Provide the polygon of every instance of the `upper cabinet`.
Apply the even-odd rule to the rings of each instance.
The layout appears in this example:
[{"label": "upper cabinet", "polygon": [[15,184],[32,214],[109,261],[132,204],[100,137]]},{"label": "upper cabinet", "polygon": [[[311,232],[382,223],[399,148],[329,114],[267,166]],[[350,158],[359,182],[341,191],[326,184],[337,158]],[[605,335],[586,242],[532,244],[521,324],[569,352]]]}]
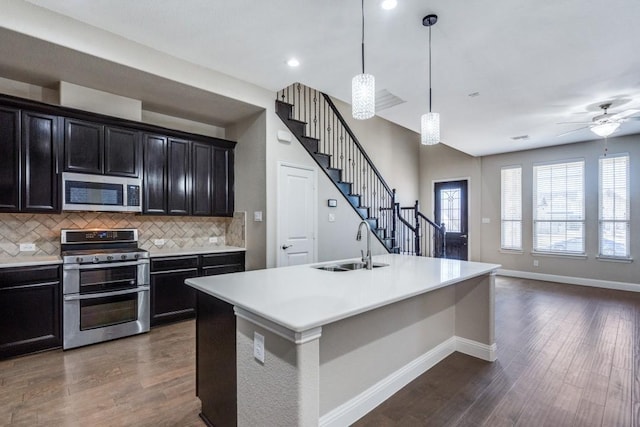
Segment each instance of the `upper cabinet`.
[{"label": "upper cabinet", "polygon": [[59,118],[56,116],[9,108],[0,107],[0,145],[3,154],[0,158],[0,211],[7,212],[59,212],[60,208],[59,196],[58,151],[60,138],[59,129]]},{"label": "upper cabinet", "polygon": [[234,142],[167,129],[151,125],[41,103],[0,94],[0,212],[60,212],[62,187],[61,182],[62,172],[69,172],[116,176],[142,179],[143,199],[143,214],[218,216],[232,216],[234,207]]},{"label": "upper cabinet", "polygon": [[64,122],[64,151],[65,171],[82,173],[103,174],[139,178],[140,160],[140,133],[134,130],[119,128],[81,120],[66,118]]}]

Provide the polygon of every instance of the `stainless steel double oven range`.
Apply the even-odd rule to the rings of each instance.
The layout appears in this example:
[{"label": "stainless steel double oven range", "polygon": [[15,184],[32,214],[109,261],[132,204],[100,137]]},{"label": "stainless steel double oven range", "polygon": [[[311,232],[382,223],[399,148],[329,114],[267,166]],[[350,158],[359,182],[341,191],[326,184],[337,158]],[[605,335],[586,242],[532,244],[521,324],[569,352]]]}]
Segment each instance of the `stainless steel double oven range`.
[{"label": "stainless steel double oven range", "polygon": [[149,271],[149,256],[148,252],[138,248],[138,233],[136,229],[93,229],[89,230],[61,230],[61,244],[63,264],[63,350],[149,331],[150,323]]}]

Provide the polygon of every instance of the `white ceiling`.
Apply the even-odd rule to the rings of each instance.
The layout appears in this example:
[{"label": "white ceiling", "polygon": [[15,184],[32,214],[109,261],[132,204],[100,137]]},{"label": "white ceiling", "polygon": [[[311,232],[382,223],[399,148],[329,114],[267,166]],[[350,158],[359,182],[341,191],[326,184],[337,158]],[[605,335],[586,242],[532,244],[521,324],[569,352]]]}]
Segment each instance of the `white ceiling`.
[{"label": "white ceiling", "polygon": [[[386,89],[407,102],[379,112],[381,117],[418,132],[420,115],[428,110],[427,54],[428,29],[421,24],[423,15],[437,13],[440,21],[432,28],[433,76],[433,110],[441,114],[441,141],[464,152],[477,156],[594,139],[594,135],[587,129],[561,137],[555,135],[581,126],[555,124],[564,121],[587,121],[599,112],[598,105],[606,101],[614,101],[610,113],[640,107],[640,0],[494,0],[490,2],[478,0],[398,0],[398,7],[390,12],[380,9],[381,0],[365,0],[366,30],[366,71],[375,75],[377,89]],[[351,78],[360,71],[360,0],[318,0],[28,0],[36,4],[167,53],[275,91],[299,81],[349,103]],[[624,123],[615,135],[640,133],[640,121]],[[284,63],[291,55],[299,58],[301,66],[293,70]],[[527,141],[511,141],[511,137],[529,134]],[[480,96],[467,96],[476,91]]]}]

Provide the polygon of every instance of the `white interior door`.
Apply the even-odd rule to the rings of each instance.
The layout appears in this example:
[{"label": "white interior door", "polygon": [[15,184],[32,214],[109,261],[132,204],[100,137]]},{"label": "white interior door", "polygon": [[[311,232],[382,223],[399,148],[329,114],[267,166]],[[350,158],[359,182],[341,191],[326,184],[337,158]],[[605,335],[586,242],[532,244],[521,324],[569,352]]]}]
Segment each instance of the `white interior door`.
[{"label": "white interior door", "polygon": [[278,221],[278,267],[311,263],[316,261],[316,243],[315,239],[317,219],[316,197],[316,173],[314,169],[308,169],[303,167],[280,163],[278,175],[278,205],[277,209]]}]

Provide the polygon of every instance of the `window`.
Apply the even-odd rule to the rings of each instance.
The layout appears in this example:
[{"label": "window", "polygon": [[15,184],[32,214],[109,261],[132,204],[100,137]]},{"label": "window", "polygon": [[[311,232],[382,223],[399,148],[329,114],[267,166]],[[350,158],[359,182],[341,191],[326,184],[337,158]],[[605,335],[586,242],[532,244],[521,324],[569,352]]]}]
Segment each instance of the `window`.
[{"label": "window", "polygon": [[522,250],[522,169],[519,165],[514,167],[504,167],[501,171],[501,248],[509,250]]},{"label": "window", "polygon": [[533,239],[534,251],[565,254],[585,254],[584,230],[585,226],[584,203],[584,160],[559,163],[543,164],[533,166]]},{"label": "window", "polygon": [[603,257],[620,258],[630,258],[629,244],[630,240],[629,235],[630,221],[629,154],[600,157],[599,164],[599,255]]}]

